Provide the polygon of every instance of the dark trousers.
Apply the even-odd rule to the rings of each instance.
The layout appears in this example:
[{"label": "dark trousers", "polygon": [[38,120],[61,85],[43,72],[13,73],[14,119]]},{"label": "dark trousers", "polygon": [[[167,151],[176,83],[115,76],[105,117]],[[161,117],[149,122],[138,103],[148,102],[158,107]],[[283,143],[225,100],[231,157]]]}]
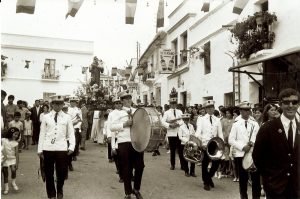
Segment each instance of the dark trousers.
[{"label": "dark trousers", "polygon": [[[59,193],[63,194],[63,187],[66,175],[67,175],[68,169],[67,159],[68,159],[67,151],[43,151],[44,159],[44,167],[46,179],[46,187],[48,198],[55,197],[56,197],[56,190],[57,188],[57,193]],[[56,172],[56,188],[55,190],[54,177],[54,166],[55,164]]]},{"label": "dark trousers", "polygon": [[131,183],[132,177],[133,168],[135,168],[134,179],[134,189],[136,190],[140,190],[141,183],[144,166],[144,154],[142,151],[141,153],[134,150],[132,146],[131,142],[127,142],[123,143],[119,143],[118,146],[120,158],[120,166],[124,183],[125,194],[131,194],[132,192],[132,187]]},{"label": "dark trousers", "polygon": [[111,160],[112,158],[112,153],[111,155],[112,149],[111,142],[108,142],[108,149],[107,147],[108,155],[108,159]]},{"label": "dark trousers", "polygon": [[210,160],[210,158],[208,156],[206,151],[203,151],[204,156],[202,162],[202,178],[203,182],[205,185],[209,185],[212,180],[212,178],[217,170],[219,166],[220,162],[220,160],[211,160],[212,164],[210,169],[208,172],[208,167]]},{"label": "dark trousers", "polygon": [[[249,176],[249,172],[245,170],[242,166],[242,157],[237,157],[236,160],[239,173],[239,185],[240,195],[241,199],[248,199],[247,190]],[[252,195],[253,199],[259,199],[260,197],[261,189],[260,178],[260,174],[257,172],[250,172],[250,174],[252,182]]]},{"label": "dark trousers", "polygon": [[73,152],[72,156],[78,156],[79,154],[79,147],[81,140],[81,135],[79,131],[79,128],[75,128],[74,130],[75,136],[75,145],[74,154]]},{"label": "dark trousers", "polygon": [[[4,166],[3,165],[2,170],[4,181],[4,183],[8,183],[8,174],[9,176],[8,171],[8,167]],[[9,166],[11,170],[11,178],[14,179],[16,178],[16,165],[11,165]]]},{"label": "dark trousers", "polygon": [[183,156],[183,150],[185,145],[183,145],[181,144],[178,151],[179,153],[179,157],[181,161],[180,161],[182,164],[182,166],[186,174],[187,173],[194,174],[195,172],[195,165],[194,163],[190,163],[190,170],[188,164],[189,164],[188,161],[185,160]]},{"label": "dark trousers", "polygon": [[[181,145],[180,140],[177,135],[177,137],[168,137],[169,144],[170,150],[170,160],[171,166],[174,166],[175,168],[175,160],[176,148],[177,150],[179,149]],[[184,162],[183,164],[181,157],[180,160],[181,167],[183,167]]]},{"label": "dark trousers", "polygon": [[293,188],[292,185],[291,181],[289,181],[287,186],[285,190],[281,193],[280,194],[273,192],[275,191],[269,190],[265,190],[266,196],[267,199],[296,199],[300,197],[298,196],[297,195],[297,194]]},{"label": "dark trousers", "polygon": [[33,143],[37,144],[39,139],[40,127],[40,123],[36,123],[38,124],[33,124],[32,140]]},{"label": "dark trousers", "polygon": [[123,179],[122,175],[122,171],[120,167],[120,163],[121,165],[120,161],[120,157],[119,153],[120,155],[119,149],[116,149],[117,153],[118,154],[113,155],[112,157],[114,160],[116,168],[118,172],[120,180],[121,179]]},{"label": "dark trousers", "polygon": [[86,136],[86,140],[89,140],[90,138],[92,126],[92,123],[88,123],[88,126]]}]

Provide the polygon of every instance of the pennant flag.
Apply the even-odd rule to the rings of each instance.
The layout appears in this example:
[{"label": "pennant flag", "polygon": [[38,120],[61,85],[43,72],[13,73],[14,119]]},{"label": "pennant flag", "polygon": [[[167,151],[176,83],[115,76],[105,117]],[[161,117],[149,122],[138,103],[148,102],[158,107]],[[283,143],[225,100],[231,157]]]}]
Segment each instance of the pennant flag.
[{"label": "pennant flag", "polygon": [[126,20],[125,18],[126,24],[134,24],[134,17],[136,9],[137,0],[126,0]]},{"label": "pennant flag", "polygon": [[66,19],[70,14],[70,16],[75,17],[75,16],[80,8],[84,0],[68,0],[68,13],[66,15]]},{"label": "pennant flag", "polygon": [[16,6],[16,13],[22,13],[33,14],[35,10],[35,6],[36,0],[18,0]]},{"label": "pennant flag", "polygon": [[206,2],[204,2],[202,7],[201,11],[205,12],[209,12],[210,2],[208,1]]},{"label": "pennant flag", "polygon": [[157,28],[165,26],[164,25],[164,0],[160,0],[159,3],[157,15]]},{"label": "pennant flag", "polygon": [[236,0],[234,4],[233,11],[233,13],[237,14],[241,14],[242,11],[248,2],[250,0]]},{"label": "pennant flag", "polygon": [[27,69],[29,68],[29,63],[32,61],[25,60],[26,63],[24,68],[28,68]]}]

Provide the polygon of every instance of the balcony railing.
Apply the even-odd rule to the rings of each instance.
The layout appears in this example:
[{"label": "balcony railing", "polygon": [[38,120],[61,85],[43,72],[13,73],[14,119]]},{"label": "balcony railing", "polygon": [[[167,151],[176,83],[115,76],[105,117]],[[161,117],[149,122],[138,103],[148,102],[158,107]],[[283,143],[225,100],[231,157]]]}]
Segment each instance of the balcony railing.
[{"label": "balcony railing", "polygon": [[42,79],[58,80],[60,76],[59,71],[57,70],[52,69],[50,70],[46,70],[48,71],[42,70]]}]

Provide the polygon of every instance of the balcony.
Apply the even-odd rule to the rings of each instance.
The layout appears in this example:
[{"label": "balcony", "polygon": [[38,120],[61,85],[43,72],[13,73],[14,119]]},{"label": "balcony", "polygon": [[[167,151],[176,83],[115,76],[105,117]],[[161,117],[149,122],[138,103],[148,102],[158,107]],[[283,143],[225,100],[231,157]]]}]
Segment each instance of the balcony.
[{"label": "balcony", "polygon": [[58,80],[60,76],[59,71],[57,70],[47,70],[49,71],[42,70],[42,75],[41,75],[43,80]]},{"label": "balcony", "polygon": [[149,85],[153,85],[153,84],[155,80],[155,73],[153,72],[151,72],[146,75],[146,79],[145,84]]}]

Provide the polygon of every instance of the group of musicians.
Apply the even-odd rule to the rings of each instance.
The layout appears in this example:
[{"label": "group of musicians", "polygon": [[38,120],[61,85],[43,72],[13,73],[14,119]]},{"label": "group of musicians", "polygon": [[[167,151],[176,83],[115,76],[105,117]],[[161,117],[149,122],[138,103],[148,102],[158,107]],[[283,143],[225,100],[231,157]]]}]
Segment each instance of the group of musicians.
[{"label": "group of musicians", "polygon": [[[260,127],[256,121],[251,116],[251,104],[247,102],[242,102],[239,106],[241,115],[236,118],[230,132],[228,141],[235,149],[235,155],[240,178],[239,183],[240,198],[244,199],[248,198],[247,192],[248,182],[248,177],[251,176],[252,184],[252,198],[260,198],[261,186],[261,178],[263,187],[266,193],[266,198],[300,198],[300,185],[299,181],[300,173],[299,163],[300,141],[300,123],[296,116],[299,105],[300,96],[299,92],[293,89],[285,89],[279,95],[279,103],[283,111],[282,115],[277,119],[273,121],[267,122]],[[210,140],[217,137],[224,141],[220,119],[213,115],[215,103],[213,100],[207,100],[202,104],[206,111],[206,115],[198,117],[196,131],[194,130],[193,125],[189,124],[189,114],[183,114],[181,110],[177,109],[177,98],[173,92],[170,96],[170,109],[164,112],[161,123],[167,130],[167,137],[170,148],[170,169],[175,171],[175,158],[176,150],[178,150],[180,159],[181,169],[185,171],[186,176],[195,176],[193,164],[190,170],[183,155],[183,149],[184,145],[188,140],[189,135],[194,134],[201,142],[201,149],[203,152],[203,157],[201,165],[202,169],[202,179],[204,186],[204,190],[208,191],[215,187],[214,183],[212,179],[220,164],[220,159],[211,158],[207,152],[207,147]],[[108,115],[108,128],[111,132],[111,144],[113,153],[117,154],[118,169],[120,173],[120,177],[124,182],[125,198],[131,198],[132,193],[139,199],[143,198],[140,192],[142,178],[144,166],[144,152],[138,152],[132,147],[130,133],[133,122],[132,117],[135,109],[131,107],[132,101],[132,97],[130,93],[123,91],[114,99],[115,109]],[[250,157],[253,163],[249,169],[243,166],[243,162],[246,155]],[[134,184],[132,189],[132,177]]]}]

